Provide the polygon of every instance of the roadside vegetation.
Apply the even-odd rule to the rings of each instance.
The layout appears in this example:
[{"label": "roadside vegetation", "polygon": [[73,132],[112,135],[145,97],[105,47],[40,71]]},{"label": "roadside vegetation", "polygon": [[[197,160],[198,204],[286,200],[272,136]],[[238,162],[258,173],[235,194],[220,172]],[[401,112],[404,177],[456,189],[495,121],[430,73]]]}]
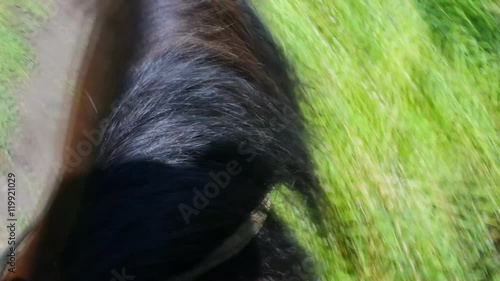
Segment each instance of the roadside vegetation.
[{"label": "roadside vegetation", "polygon": [[307,220],[300,202],[294,202],[294,194],[277,194],[279,213],[296,228],[295,235],[309,251],[310,256],[324,266],[318,269],[324,280],[485,280],[500,280],[500,2],[492,0],[415,0],[394,2],[379,0],[340,0],[326,1],[304,0],[253,0],[254,4],[281,43],[300,76],[305,100],[302,105],[312,139],[310,146],[322,185],[329,197],[322,200],[325,233],[319,232],[320,227]]},{"label": "roadside vegetation", "polygon": [[47,12],[42,5],[43,1],[31,0],[2,0],[0,3],[0,167],[7,165],[9,158],[9,139],[15,130],[18,119],[18,107],[14,93],[14,88],[26,78],[30,69],[34,64],[33,57],[33,53],[26,38],[28,34],[34,31],[39,23],[47,16]]}]

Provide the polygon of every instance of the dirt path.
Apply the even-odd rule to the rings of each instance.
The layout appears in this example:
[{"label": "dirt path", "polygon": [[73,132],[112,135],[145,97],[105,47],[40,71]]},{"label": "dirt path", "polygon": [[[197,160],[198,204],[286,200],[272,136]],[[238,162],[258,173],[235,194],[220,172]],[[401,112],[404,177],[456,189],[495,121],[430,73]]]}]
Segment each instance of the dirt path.
[{"label": "dirt path", "polygon": [[[13,138],[12,156],[13,164],[11,172],[15,174],[17,179],[16,197],[17,207],[18,227],[25,225],[30,221],[43,206],[49,194],[55,171],[63,150],[62,144],[68,116],[75,76],[83,46],[82,40],[87,32],[90,20],[84,16],[82,12],[64,0],[60,0],[52,6],[53,17],[29,40],[35,53],[37,65],[33,70],[28,81],[19,87],[17,94],[20,110],[21,120],[19,128]],[[7,202],[6,184],[5,175],[1,175],[0,202]],[[0,248],[4,248],[7,232],[3,227],[0,233]],[[6,208],[2,207],[0,211],[0,219],[4,222],[6,218]]]}]

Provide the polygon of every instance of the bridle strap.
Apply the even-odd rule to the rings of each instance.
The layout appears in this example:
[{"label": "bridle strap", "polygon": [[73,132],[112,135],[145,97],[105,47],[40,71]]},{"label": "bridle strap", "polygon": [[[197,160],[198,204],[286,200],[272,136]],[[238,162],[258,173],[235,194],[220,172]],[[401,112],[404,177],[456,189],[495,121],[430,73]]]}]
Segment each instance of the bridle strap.
[{"label": "bridle strap", "polygon": [[247,246],[249,242],[253,239],[263,226],[267,217],[270,207],[270,199],[268,195],[263,201],[251,214],[250,218],[243,223],[238,229],[217,248],[198,265],[193,269],[172,278],[167,279],[164,281],[192,281],[232,258]]},{"label": "bridle strap", "polygon": [[[261,229],[263,226],[270,210],[271,202],[268,195],[257,208],[252,211],[250,218],[243,223],[236,231],[235,233],[228,238],[217,248],[209,255],[197,266],[194,269],[164,281],[190,281],[206,273],[235,256],[237,254],[247,246],[248,244]],[[0,269],[0,277],[2,277],[6,271],[6,262],[7,254],[10,248],[9,246],[2,254],[0,258],[1,264]],[[16,241],[17,248],[20,248],[21,244],[30,233],[32,229],[31,224]]]}]

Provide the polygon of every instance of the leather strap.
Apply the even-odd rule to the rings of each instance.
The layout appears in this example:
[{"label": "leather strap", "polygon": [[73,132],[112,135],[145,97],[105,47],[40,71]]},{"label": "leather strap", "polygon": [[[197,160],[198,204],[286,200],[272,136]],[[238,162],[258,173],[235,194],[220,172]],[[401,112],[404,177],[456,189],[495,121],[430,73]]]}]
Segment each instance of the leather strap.
[{"label": "leather strap", "polygon": [[233,257],[241,251],[250,242],[263,226],[267,217],[271,203],[268,195],[263,201],[251,214],[250,218],[241,225],[236,231],[236,232],[227,239],[198,265],[193,269],[172,278],[167,279],[166,281],[192,281]]}]

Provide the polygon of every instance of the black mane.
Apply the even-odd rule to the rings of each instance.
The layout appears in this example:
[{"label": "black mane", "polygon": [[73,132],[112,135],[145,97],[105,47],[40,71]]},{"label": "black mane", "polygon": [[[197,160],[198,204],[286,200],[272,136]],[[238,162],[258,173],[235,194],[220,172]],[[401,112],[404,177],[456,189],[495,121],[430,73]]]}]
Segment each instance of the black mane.
[{"label": "black mane", "polygon": [[[126,5],[134,5],[137,40],[134,44],[133,58],[121,87],[121,95],[115,102],[111,113],[104,123],[94,167],[86,179],[84,195],[78,209],[78,217],[61,261],[63,280],[82,281],[107,281],[113,278],[113,271],[121,273],[122,269],[136,281],[166,280],[194,268],[238,228],[271,190],[274,185],[282,183],[292,186],[307,196],[316,188],[310,161],[304,144],[293,75],[283,56],[262,24],[245,2],[233,0],[128,0]],[[272,214],[261,230],[241,252],[197,280],[282,280],[295,265],[300,265],[305,258],[301,250],[287,236],[284,228]]]}]

